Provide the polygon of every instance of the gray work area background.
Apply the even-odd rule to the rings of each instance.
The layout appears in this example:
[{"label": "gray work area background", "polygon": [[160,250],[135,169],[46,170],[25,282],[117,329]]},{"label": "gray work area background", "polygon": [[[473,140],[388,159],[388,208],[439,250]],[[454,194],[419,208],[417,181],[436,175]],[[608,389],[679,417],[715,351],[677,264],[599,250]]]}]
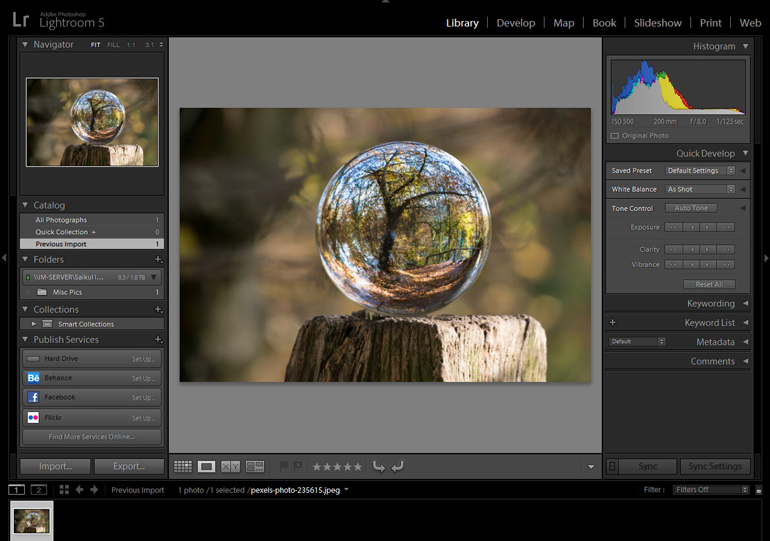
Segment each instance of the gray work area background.
[{"label": "gray work area background", "polygon": [[365,383],[348,384],[226,383],[179,383],[179,259],[169,257],[169,452],[182,453],[601,453],[601,207],[601,110],[602,52],[599,38],[429,38],[172,38],[169,42],[169,133],[170,169],[169,254],[179,254],[179,109],[189,107],[343,107],[436,107],[591,108],[592,120],[591,149],[592,221],[592,358],[590,383],[503,384]]}]

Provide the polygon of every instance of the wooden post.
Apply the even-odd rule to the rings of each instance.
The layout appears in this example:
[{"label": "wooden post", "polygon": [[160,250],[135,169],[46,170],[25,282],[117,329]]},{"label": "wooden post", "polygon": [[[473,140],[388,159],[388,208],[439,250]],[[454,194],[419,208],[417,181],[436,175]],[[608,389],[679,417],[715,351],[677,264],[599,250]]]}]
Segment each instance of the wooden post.
[{"label": "wooden post", "polygon": [[299,332],[287,367],[285,380],[289,382],[311,382],[383,381],[406,382],[546,382],[546,334],[539,322],[527,315],[493,316],[384,317],[366,318],[360,312],[350,316],[318,316],[305,322]]},{"label": "wooden post", "polygon": [[86,143],[79,145],[70,145],[64,150],[60,166],[139,166],[143,165],[143,149],[138,145],[92,145]]}]

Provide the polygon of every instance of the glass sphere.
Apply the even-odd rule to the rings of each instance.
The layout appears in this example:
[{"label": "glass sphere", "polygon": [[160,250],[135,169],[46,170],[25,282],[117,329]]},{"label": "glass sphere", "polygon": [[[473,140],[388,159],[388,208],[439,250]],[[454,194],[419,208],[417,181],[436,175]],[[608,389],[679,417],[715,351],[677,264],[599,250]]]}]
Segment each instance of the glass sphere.
[{"label": "glass sphere", "polygon": [[489,206],[483,191],[472,173],[457,159],[439,148],[417,142],[392,142],[373,147],[357,155],[338,170],[328,184],[320,201],[317,219],[317,244],[324,268],[335,285],[351,300],[369,310],[386,315],[415,315],[435,311],[447,305],[460,296],[477,279],[488,253],[491,230]]},{"label": "glass sphere", "polygon": [[73,104],[71,110],[71,125],[74,132],[81,140],[91,144],[107,144],[116,138],[121,132],[124,126],[125,118],[125,109],[120,100],[113,93],[103,90],[91,90],[78,97]]}]

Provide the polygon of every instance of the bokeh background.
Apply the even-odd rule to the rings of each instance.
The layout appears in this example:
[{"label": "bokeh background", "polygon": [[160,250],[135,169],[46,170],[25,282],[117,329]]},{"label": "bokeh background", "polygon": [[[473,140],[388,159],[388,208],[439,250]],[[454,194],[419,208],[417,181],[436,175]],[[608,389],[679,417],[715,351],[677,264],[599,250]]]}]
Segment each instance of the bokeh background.
[{"label": "bokeh background", "polygon": [[137,144],[143,148],[145,166],[158,166],[158,79],[27,79],[27,166],[59,166],[65,149],[69,145],[79,145],[84,143],[72,130],[70,120],[70,110],[74,101],[86,91],[100,89],[112,92],[121,100],[126,111],[126,121],[123,131],[111,144]]},{"label": "bokeh background", "polygon": [[462,315],[528,313],[540,321],[546,330],[548,345],[548,381],[590,382],[590,109],[181,109],[180,114],[180,215],[181,381],[282,381],[297,332],[305,321],[317,315],[348,314],[361,309],[338,291],[324,272],[316,246],[315,222],[319,201],[326,184],[339,167],[361,151],[386,141],[411,140],[434,145],[454,155],[474,173],[489,200],[492,219],[492,239],[488,259],[477,281],[459,299],[438,313]]}]

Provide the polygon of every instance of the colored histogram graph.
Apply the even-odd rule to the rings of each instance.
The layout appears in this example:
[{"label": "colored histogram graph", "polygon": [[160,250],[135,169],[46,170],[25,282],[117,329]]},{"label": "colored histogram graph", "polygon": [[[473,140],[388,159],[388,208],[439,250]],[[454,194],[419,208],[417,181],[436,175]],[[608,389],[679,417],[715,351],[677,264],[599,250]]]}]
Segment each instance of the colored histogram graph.
[{"label": "colored histogram graph", "polygon": [[612,114],[700,114],[745,114],[745,111],[735,107],[696,108],[691,105],[680,90],[676,87],[669,74],[665,71],[656,72],[647,61],[642,60],[640,68],[634,74],[630,75],[618,94],[613,82],[612,94]]}]

